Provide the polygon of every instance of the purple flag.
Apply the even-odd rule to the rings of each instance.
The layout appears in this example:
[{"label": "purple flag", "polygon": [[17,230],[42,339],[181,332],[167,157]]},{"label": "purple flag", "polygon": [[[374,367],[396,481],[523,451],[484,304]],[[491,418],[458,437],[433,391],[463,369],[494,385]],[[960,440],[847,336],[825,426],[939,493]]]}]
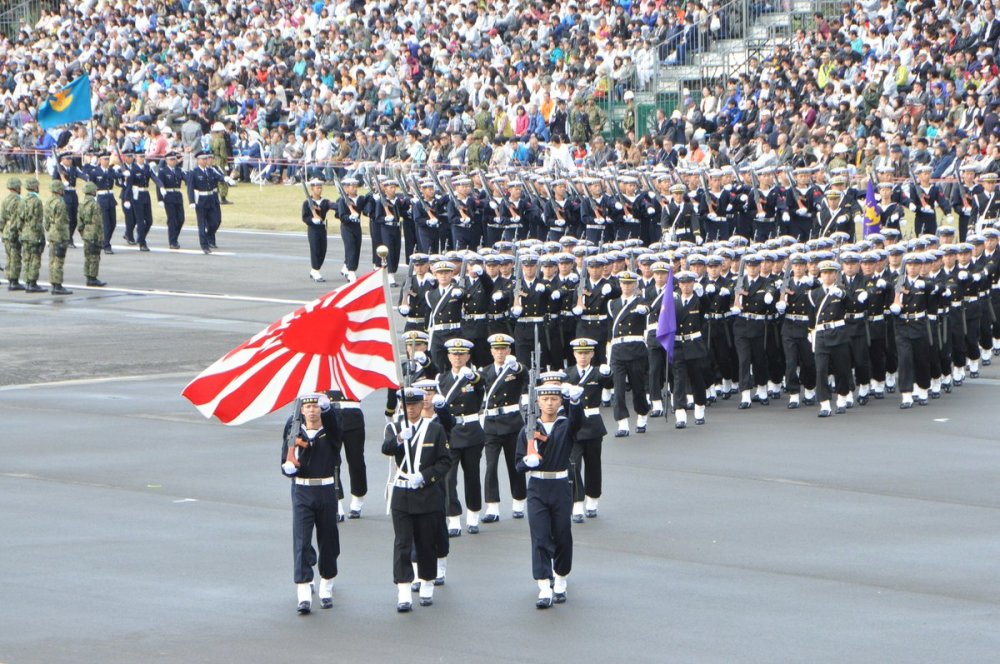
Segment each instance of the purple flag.
[{"label": "purple flag", "polygon": [[676,321],[673,282],[673,273],[668,271],[668,277],[664,288],[657,328],[656,338],[667,353],[668,361],[672,361],[675,337],[677,326]]}]

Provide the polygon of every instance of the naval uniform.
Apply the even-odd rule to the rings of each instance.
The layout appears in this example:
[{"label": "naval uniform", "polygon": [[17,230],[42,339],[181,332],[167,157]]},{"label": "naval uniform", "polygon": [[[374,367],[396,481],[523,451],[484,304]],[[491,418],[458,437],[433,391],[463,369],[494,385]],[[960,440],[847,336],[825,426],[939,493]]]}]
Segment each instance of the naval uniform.
[{"label": "naval uniform", "polygon": [[703,337],[704,319],[704,312],[700,296],[694,293],[687,299],[680,293],[673,293],[676,322],[676,330],[673,357],[673,373],[674,377],[673,396],[674,411],[686,409],[686,394],[692,394],[695,405],[704,406],[706,399],[704,362],[707,356],[705,341]]},{"label": "naval uniform", "polygon": [[490,504],[500,502],[498,473],[499,459],[502,450],[506,464],[512,500],[523,501],[526,496],[524,475],[515,471],[515,456],[517,436],[524,424],[519,401],[527,376],[524,366],[518,363],[510,370],[492,363],[482,371],[481,378],[486,391],[482,406],[486,461],[485,482],[485,503]]},{"label": "naval uniform", "polygon": [[94,165],[87,173],[87,178],[97,186],[96,201],[101,211],[102,218],[104,245],[102,249],[106,252],[112,252],[111,241],[116,225],[116,216],[117,206],[114,194],[113,188],[118,178],[117,173],[113,168],[103,168]]},{"label": "naval uniform", "polygon": [[195,207],[199,237],[199,244],[203,250],[215,248],[216,244],[216,234],[221,224],[221,210],[218,185],[226,181],[223,175],[216,167],[204,168],[197,166],[189,173],[188,186],[188,198],[189,204]]},{"label": "naval uniform", "polygon": [[850,393],[850,369],[851,365],[850,338],[845,319],[847,304],[844,291],[835,285],[828,287],[819,285],[810,292],[810,301],[815,309],[812,346],[815,358],[817,399],[821,402],[830,400],[829,375],[833,373],[835,380],[835,388],[838,396],[845,397]]},{"label": "naval uniform", "polygon": [[610,343],[610,363],[612,371],[614,388],[614,416],[617,421],[627,420],[629,413],[626,403],[626,384],[631,387],[634,407],[638,415],[645,416],[650,411],[646,393],[648,382],[647,349],[644,337],[648,308],[641,297],[634,296],[628,299],[622,298],[611,301],[608,306],[608,312],[611,320]]},{"label": "naval uniform", "polygon": [[301,213],[302,222],[306,225],[310,252],[310,262],[312,270],[318,271],[322,268],[327,252],[327,225],[326,218],[329,211],[334,208],[334,204],[329,200],[324,198],[316,199],[311,197],[303,203]]},{"label": "naval uniform", "polygon": [[588,498],[595,501],[602,496],[602,471],[601,458],[603,438],[608,432],[600,412],[602,389],[610,389],[612,382],[610,374],[605,375],[601,373],[598,367],[592,363],[585,370],[573,365],[567,370],[566,382],[583,387],[585,392],[581,398],[583,409],[583,420],[572,448],[570,460],[573,485],[573,500],[576,504]]},{"label": "naval uniform", "polygon": [[361,228],[361,215],[369,210],[371,195],[363,195],[352,198],[343,195],[336,201],[335,214],[340,221],[340,233],[344,243],[345,259],[346,270],[353,272],[357,270],[359,266],[362,235]]},{"label": "naval uniform", "polygon": [[81,177],[81,171],[74,164],[68,167],[58,164],[56,176],[64,182],[64,188],[62,196],[66,206],[69,224],[69,242],[72,244],[78,221],[79,197],[76,188],[77,179]]},{"label": "naval uniform", "polygon": [[186,176],[180,166],[171,168],[164,163],[159,169],[154,179],[158,186],[157,193],[158,201],[162,203],[165,210],[168,235],[168,243],[171,248],[179,248],[179,234],[184,224],[185,218],[184,214],[183,189],[186,183]]},{"label": "naval uniform", "polygon": [[[152,214],[152,201],[149,191],[154,176],[148,163],[140,164],[133,162],[127,180],[127,188],[123,190],[123,199],[130,204],[135,233],[135,240],[140,247],[146,247],[146,240],[153,223]],[[132,234],[127,225],[126,230],[126,235],[131,240]]]},{"label": "naval uniform", "polygon": [[[480,475],[480,464],[485,442],[485,434],[478,417],[484,395],[483,382],[480,373],[473,371],[474,377],[458,388],[450,403],[444,408],[439,408],[435,411],[448,436],[451,452],[451,467],[448,477],[448,502],[445,513],[450,517],[459,517],[462,513],[462,506],[457,495],[457,477],[459,465],[463,470],[465,504],[470,513],[478,513],[482,506],[482,493]],[[459,377],[452,371],[448,370],[438,375],[438,393],[446,396]]]},{"label": "naval uniform", "polygon": [[[365,424],[364,415],[359,402],[346,400],[342,401],[333,400],[332,408],[338,419],[338,426],[343,444],[344,453],[347,463],[352,497],[360,499],[365,497],[368,491],[366,462],[364,456],[365,434]],[[338,489],[338,498],[344,498],[343,485],[340,479],[340,468],[338,467],[337,485]]]}]

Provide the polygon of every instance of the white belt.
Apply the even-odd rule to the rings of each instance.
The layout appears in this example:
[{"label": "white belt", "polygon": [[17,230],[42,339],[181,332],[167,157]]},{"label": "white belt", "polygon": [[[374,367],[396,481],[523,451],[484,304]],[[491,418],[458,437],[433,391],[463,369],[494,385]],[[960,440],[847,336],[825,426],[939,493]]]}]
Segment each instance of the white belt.
[{"label": "white belt", "polygon": [[1000,283],[992,285],[992,290],[995,290],[1000,291]]},{"label": "white belt", "polygon": [[846,313],[845,316],[847,320],[863,320],[866,314],[862,313]]},{"label": "white belt", "polygon": [[514,404],[512,405],[504,406],[496,408],[489,408],[485,410],[485,415],[488,417],[510,414],[519,412],[521,408],[519,404]]},{"label": "white belt", "polygon": [[568,478],[568,470],[563,470],[561,471],[528,471],[527,476],[534,479],[547,479],[551,480]]},{"label": "white belt", "polygon": [[295,484],[305,486],[325,486],[334,484],[335,480],[333,477],[319,478],[302,478],[296,477],[294,480]]},{"label": "white belt", "polygon": [[918,320],[922,319],[926,316],[926,312],[921,312],[913,314],[900,314],[900,317],[904,320]]},{"label": "white belt", "polygon": [[194,191],[196,198],[198,198],[205,196],[213,195],[217,194],[217,188],[209,191]]},{"label": "white belt", "polygon": [[870,317],[870,322],[879,322],[884,320],[884,315],[875,315]]},{"label": "white belt", "polygon": [[432,331],[449,331],[456,330],[460,329],[461,325],[460,323],[449,323],[447,324],[436,324],[431,327]]},{"label": "white belt", "polygon": [[409,485],[408,480],[404,479],[396,479],[393,483],[394,487],[406,489],[410,489]]},{"label": "white belt", "polygon": [[584,415],[587,417],[596,416],[600,416],[600,408],[596,407],[592,408],[584,408]]},{"label": "white belt", "polygon": [[739,316],[745,319],[750,320],[755,320],[766,321],[770,319],[767,315],[747,313],[740,313]]},{"label": "white belt", "polygon": [[462,425],[475,423],[479,423],[479,414],[473,414],[471,415],[459,416],[455,417],[456,424]]},{"label": "white belt", "polygon": [[700,332],[690,334],[682,335],[677,335],[676,339],[682,341],[689,341],[698,339],[702,337],[702,333]]},{"label": "white belt", "polygon": [[420,316],[415,316],[417,317],[410,316],[412,317],[406,317],[405,321],[412,323],[423,323],[425,322],[425,318]]},{"label": "white belt", "polygon": [[965,296],[964,301],[969,303],[978,301],[979,297],[977,296]]},{"label": "white belt", "polygon": [[180,193],[182,189],[176,188],[165,188],[161,190],[166,193]]},{"label": "white belt", "polygon": [[834,329],[845,326],[847,324],[842,319],[837,321],[829,322],[816,325],[815,330],[818,331],[822,331]]},{"label": "white belt", "polygon": [[805,315],[785,314],[785,321],[800,322],[809,322],[809,317]]},{"label": "white belt", "polygon": [[98,190],[95,195],[113,195],[113,190]]},{"label": "white belt", "polygon": [[560,316],[569,317],[575,317],[575,314],[570,310],[566,311],[562,311]]},{"label": "white belt", "polygon": [[66,192],[75,192],[75,187],[71,187],[65,186],[64,187],[63,191]]},{"label": "white belt", "polygon": [[543,323],[545,319],[542,317],[524,317],[520,318],[516,318],[516,322],[533,324],[536,323]]},{"label": "white belt", "polygon": [[607,316],[602,314],[600,315],[583,315],[579,318],[583,321],[592,322],[598,322],[607,320]]},{"label": "white belt", "polygon": [[645,338],[640,335],[625,335],[627,336],[618,337],[612,340],[611,343],[612,346],[617,345],[622,343],[639,342],[644,342]]},{"label": "white belt", "polygon": [[464,316],[464,319],[470,321],[477,321],[486,319],[486,314],[485,313],[481,314],[469,314]]}]

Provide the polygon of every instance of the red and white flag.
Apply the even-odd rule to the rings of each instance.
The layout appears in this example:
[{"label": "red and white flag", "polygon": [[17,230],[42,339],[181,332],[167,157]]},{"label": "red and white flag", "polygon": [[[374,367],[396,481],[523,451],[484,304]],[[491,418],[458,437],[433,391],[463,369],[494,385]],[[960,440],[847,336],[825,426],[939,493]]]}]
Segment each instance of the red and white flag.
[{"label": "red and white flag", "polygon": [[382,268],[335,290],[283,317],[215,362],[187,385],[182,394],[207,417],[216,416],[225,424],[237,425],[277,410],[307,392],[338,389],[349,399],[360,400],[375,390],[399,386]]}]

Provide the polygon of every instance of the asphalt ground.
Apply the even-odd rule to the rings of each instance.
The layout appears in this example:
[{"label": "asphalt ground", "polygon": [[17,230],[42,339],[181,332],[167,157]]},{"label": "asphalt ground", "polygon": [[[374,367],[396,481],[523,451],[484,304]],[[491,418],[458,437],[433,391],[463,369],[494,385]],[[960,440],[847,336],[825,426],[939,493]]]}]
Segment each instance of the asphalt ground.
[{"label": "asphalt ground", "polygon": [[[784,401],[739,412],[733,399],[709,408],[707,425],[680,431],[658,419],[646,435],[604,440],[604,490],[599,517],[574,528],[575,554],[567,603],[547,611],[535,610],[527,522],[511,520],[505,488],[503,520],[453,540],[446,586],[437,589],[434,606],[397,615],[391,573],[392,528],[380,492],[389,466],[380,454],[382,395],[365,400],[370,491],[362,519],[341,524],[342,553],[333,610],[295,615],[288,481],[278,472],[283,412],[234,428],[204,419],[179,393],[185,384],[212,361],[294,307],[341,282],[311,283],[304,236],[222,231],[219,254],[167,252],[163,229],[155,229],[149,255],[124,247],[101,261],[105,289],[82,289],[82,250],[70,250],[65,281],[76,293],[64,298],[0,291],[0,537],[0,662],[246,662],[317,661],[345,657],[364,662],[550,661],[599,662],[982,662],[996,659],[1000,613],[1000,437],[997,433],[998,366],[927,407],[900,412],[897,395],[822,421],[811,407],[788,412]],[[339,242],[332,238],[326,276],[337,275]],[[195,233],[185,230],[181,246],[197,248]]]}]

